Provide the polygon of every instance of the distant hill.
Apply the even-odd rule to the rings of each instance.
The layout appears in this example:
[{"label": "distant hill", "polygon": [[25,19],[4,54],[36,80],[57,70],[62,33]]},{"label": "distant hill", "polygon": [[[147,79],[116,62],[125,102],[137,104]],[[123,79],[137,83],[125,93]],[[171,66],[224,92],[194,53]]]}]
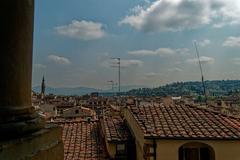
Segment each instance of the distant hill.
[{"label": "distant hill", "polygon": [[[142,96],[162,96],[169,95],[173,96],[192,95],[201,95],[203,94],[203,90],[202,83],[197,81],[193,82],[189,81],[190,82],[177,82],[165,85],[166,86],[161,86],[157,88],[149,89],[151,88],[146,88],[134,89],[126,93],[127,95]],[[239,93],[240,91],[240,80],[215,80],[211,81],[207,81],[205,82],[206,88],[208,95],[213,96],[221,96],[228,95],[234,93]]]},{"label": "distant hill", "polygon": [[[147,86],[139,85],[124,85],[126,86],[121,86],[120,90],[122,91],[120,92],[127,92],[134,89],[143,88],[147,88]],[[112,89],[107,89],[109,90],[103,90],[103,92],[112,92]],[[118,87],[115,87],[114,90],[114,92],[117,92],[118,91]]]},{"label": "distant hill", "polygon": [[[98,92],[103,93],[103,95],[107,94],[113,91],[111,89],[105,90],[98,89],[86,87],[72,87],[74,88],[69,87],[57,88],[47,86],[46,89],[46,94],[50,94],[51,93],[57,95],[80,95],[89,94],[93,92]],[[147,86],[135,85],[130,85],[126,86],[122,86],[121,88],[121,92],[127,92],[133,89],[142,88],[146,87]],[[31,89],[34,91],[39,93],[41,92],[41,88],[40,86],[36,86]],[[118,90],[118,88],[114,88],[114,92],[117,92]]]},{"label": "distant hill", "polygon": [[[91,88],[85,87],[67,88],[58,88],[50,87],[46,87],[46,94],[64,95],[81,95],[88,94],[94,92],[100,92],[103,90]],[[41,88],[40,86],[36,86],[31,89],[34,91],[39,93],[41,92]]]},{"label": "distant hill", "polygon": [[[198,81],[190,81],[186,82],[177,82],[169,84],[155,88],[147,88],[146,86],[136,85],[122,86],[121,89],[121,94],[125,95],[142,96],[162,96],[169,95],[174,96],[191,95],[195,96],[200,95],[202,95],[203,92],[202,83]],[[240,80],[216,80],[212,81],[207,81],[205,82],[208,95],[213,96],[221,96],[228,95],[232,93],[240,93]],[[100,95],[115,95],[113,94],[111,89],[105,90],[97,89],[93,88],[83,87],[67,88],[69,87],[62,88],[46,87],[46,93],[49,94],[51,93],[57,95],[80,95],[89,94],[93,92],[98,92],[102,94]],[[41,89],[40,90],[40,86],[35,86],[37,87],[33,87],[33,91],[37,92],[39,93]],[[114,88],[114,92],[118,92],[118,88]]]}]

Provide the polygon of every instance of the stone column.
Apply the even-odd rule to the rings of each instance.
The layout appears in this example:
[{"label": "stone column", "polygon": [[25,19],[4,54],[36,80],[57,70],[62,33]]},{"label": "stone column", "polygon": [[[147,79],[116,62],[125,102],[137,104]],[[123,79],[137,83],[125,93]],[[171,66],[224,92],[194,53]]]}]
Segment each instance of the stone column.
[{"label": "stone column", "polygon": [[34,0],[0,0],[0,19],[1,23],[0,28],[1,41],[0,48],[0,114],[0,134],[5,136],[0,138],[16,137],[39,130],[43,126],[43,122],[42,120],[35,111],[31,103],[31,90],[32,68],[32,57],[33,35]]}]

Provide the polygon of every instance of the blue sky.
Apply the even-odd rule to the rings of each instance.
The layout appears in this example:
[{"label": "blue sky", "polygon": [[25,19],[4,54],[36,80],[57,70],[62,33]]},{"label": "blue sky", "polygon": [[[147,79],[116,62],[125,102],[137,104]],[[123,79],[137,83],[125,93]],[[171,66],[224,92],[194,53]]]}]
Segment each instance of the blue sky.
[{"label": "blue sky", "polygon": [[77,0],[43,0],[35,2],[35,21],[33,71],[33,86],[40,84],[42,75],[45,75],[47,85],[57,87],[65,87],[84,86],[100,88],[111,88],[106,81],[113,80],[117,82],[117,68],[112,67],[115,62],[110,58],[115,57],[120,57],[122,61],[121,76],[122,85],[142,85],[153,87],[176,81],[200,80],[200,74],[196,59],[196,54],[193,45],[193,41],[197,41],[198,47],[200,52],[205,78],[210,80],[217,79],[239,79],[240,50],[240,3],[233,0],[133,0],[89,0],[85,1]]}]

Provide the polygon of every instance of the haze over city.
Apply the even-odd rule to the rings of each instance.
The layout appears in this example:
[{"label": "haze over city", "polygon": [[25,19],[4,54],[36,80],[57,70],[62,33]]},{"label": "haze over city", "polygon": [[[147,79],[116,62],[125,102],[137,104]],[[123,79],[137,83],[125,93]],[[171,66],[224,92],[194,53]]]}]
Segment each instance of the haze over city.
[{"label": "haze over city", "polygon": [[118,72],[116,68],[111,67],[114,63],[111,57],[120,57],[122,61],[121,78],[123,85],[142,85],[152,87],[176,81],[201,80],[193,41],[197,41],[203,66],[203,71],[206,79],[210,80],[217,79],[239,79],[240,71],[239,72],[240,58],[239,52],[240,42],[240,33],[239,29],[240,17],[240,5],[239,1],[207,0],[198,1],[192,0],[160,0],[156,1],[146,0],[123,0],[119,1],[105,0],[98,1],[94,0],[83,1],[75,0],[43,0],[36,1],[35,16],[34,53],[33,76],[33,86],[39,85],[44,74],[48,85],[55,87],[68,87],[85,86],[99,88],[109,88],[107,81],[112,80],[117,81]]}]

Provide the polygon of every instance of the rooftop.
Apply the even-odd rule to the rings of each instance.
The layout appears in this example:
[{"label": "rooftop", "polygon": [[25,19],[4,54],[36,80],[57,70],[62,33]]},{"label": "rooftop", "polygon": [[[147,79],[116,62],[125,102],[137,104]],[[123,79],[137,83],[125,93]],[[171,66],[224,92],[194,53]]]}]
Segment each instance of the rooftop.
[{"label": "rooftop", "polygon": [[124,119],[119,116],[115,116],[111,117],[109,116],[105,116],[103,120],[105,132],[107,134],[105,135],[108,142],[120,142],[129,140],[131,138],[131,134],[124,120]]},{"label": "rooftop", "polygon": [[71,159],[78,160],[85,160],[89,159],[94,160],[101,160],[105,159],[105,153],[106,153],[104,148],[100,141],[98,134],[97,127],[97,123],[95,122],[90,122],[90,123],[83,121],[77,122],[61,122],[60,124],[63,128],[63,133],[62,137],[64,145],[64,160],[73,160]]},{"label": "rooftop", "polygon": [[240,119],[232,117],[229,117],[220,113],[213,112],[208,110],[188,105],[172,105],[168,106],[161,104],[157,104],[153,105],[142,105],[138,107],[133,106],[128,108],[130,112],[133,116],[137,122],[144,134],[145,138],[173,139],[240,139]]}]

